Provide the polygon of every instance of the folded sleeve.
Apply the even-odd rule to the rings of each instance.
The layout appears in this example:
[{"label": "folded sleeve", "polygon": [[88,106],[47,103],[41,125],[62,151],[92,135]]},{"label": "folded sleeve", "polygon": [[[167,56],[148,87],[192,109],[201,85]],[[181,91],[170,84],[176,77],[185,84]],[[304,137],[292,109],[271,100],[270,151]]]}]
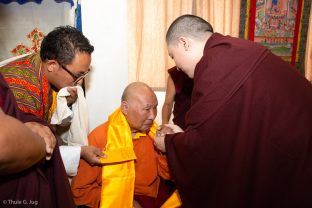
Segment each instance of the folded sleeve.
[{"label": "folded sleeve", "polygon": [[67,175],[73,177],[71,176],[75,176],[77,173],[78,166],[80,158],[81,148],[80,146],[60,146],[60,151],[61,155],[65,168]]}]

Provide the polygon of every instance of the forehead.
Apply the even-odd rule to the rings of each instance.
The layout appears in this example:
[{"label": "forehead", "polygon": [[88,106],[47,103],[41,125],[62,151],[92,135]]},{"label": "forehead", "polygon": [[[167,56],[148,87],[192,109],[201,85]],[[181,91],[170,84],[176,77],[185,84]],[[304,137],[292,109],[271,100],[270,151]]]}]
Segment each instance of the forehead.
[{"label": "forehead", "polygon": [[77,52],[71,64],[69,64],[72,68],[74,70],[77,72],[84,72],[88,70],[90,66],[91,62],[91,55],[87,53],[85,53]]},{"label": "forehead", "polygon": [[157,106],[158,103],[157,98],[155,94],[151,92],[147,93],[139,92],[134,96],[133,102],[137,103],[138,104],[137,107],[141,108],[152,107]]}]

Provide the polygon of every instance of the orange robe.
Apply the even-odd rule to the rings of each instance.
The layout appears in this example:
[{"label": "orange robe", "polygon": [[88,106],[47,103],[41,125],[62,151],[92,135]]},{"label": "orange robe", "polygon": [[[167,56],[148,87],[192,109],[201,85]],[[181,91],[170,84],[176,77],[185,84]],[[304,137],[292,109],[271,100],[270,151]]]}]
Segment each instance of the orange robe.
[{"label": "orange robe", "polygon": [[[148,135],[135,139],[133,139],[134,151],[137,158],[135,162],[135,171],[136,175],[134,193],[136,195],[143,195],[152,197],[156,197],[158,193],[158,189],[161,177],[165,179],[169,179],[169,172],[166,160],[166,158],[158,153],[154,148],[153,141]],[[93,207],[99,207],[101,195],[102,175],[102,170],[101,166],[91,166],[81,158],[77,174],[72,181],[72,191],[76,205],[85,205]],[[88,140],[89,140],[89,144],[100,148],[104,148],[107,141],[107,123],[104,123],[93,130],[90,134]]]}]

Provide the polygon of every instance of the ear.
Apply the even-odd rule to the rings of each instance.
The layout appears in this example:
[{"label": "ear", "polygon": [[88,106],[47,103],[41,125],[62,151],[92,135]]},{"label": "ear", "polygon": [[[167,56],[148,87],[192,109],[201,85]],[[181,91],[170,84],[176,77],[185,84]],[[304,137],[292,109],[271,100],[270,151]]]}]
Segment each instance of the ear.
[{"label": "ear", "polygon": [[181,44],[185,51],[188,51],[190,46],[191,46],[191,42],[189,38],[187,37],[182,36],[180,37],[179,38],[179,43]]},{"label": "ear", "polygon": [[128,103],[127,101],[122,101],[121,104],[121,110],[124,115],[127,115],[128,109],[129,108]]},{"label": "ear", "polygon": [[54,71],[60,68],[60,66],[58,62],[54,60],[49,60],[46,62],[47,68],[47,70],[50,72]]}]

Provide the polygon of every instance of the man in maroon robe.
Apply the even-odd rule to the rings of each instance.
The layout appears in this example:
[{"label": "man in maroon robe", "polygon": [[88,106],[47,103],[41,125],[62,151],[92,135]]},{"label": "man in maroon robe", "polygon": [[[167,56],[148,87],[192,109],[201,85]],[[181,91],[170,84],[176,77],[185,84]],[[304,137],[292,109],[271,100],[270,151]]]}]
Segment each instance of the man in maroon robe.
[{"label": "man in maroon robe", "polygon": [[290,65],[271,53],[268,49],[252,42],[211,32],[212,28],[210,24],[201,18],[191,15],[184,15],[175,20],[168,29],[166,38],[169,54],[174,60],[177,66],[189,76],[195,80],[191,102],[191,107],[186,116],[186,128],[184,132],[155,137],[159,148],[166,152],[170,170],[181,197],[183,207],[224,207],[251,208],[275,207],[292,208],[296,207],[307,208],[312,207],[312,85]]},{"label": "man in maroon robe", "polygon": [[[4,175],[1,172],[0,183],[0,207],[36,207],[55,208],[64,207],[68,208],[75,207],[65,169],[59,151],[58,146],[56,145],[53,152],[53,156],[47,161],[42,161],[25,170],[21,171],[17,173]],[[7,84],[0,73],[0,108],[8,115],[18,119],[23,122],[38,122],[44,125],[48,125],[47,123],[36,117],[30,114],[25,114],[18,109],[15,99]],[[21,141],[19,145],[23,145],[23,141]],[[1,148],[8,148],[7,147],[0,147]],[[16,154],[20,154],[17,151]]]}]

